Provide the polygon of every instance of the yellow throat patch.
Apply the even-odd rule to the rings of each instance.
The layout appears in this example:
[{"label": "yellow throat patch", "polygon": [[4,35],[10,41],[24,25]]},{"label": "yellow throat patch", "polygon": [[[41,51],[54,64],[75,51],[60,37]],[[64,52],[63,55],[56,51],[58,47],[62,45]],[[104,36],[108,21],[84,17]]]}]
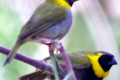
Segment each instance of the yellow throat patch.
[{"label": "yellow throat patch", "polygon": [[107,77],[110,71],[105,72],[102,68],[98,61],[99,57],[103,55],[102,53],[97,53],[97,55],[91,54],[88,55],[89,58],[91,62],[93,70],[96,76],[100,78],[104,78]]},{"label": "yellow throat patch", "polygon": [[71,6],[68,4],[69,3],[65,1],[67,0],[46,0],[53,3],[54,3],[63,7],[69,8],[70,10]]}]

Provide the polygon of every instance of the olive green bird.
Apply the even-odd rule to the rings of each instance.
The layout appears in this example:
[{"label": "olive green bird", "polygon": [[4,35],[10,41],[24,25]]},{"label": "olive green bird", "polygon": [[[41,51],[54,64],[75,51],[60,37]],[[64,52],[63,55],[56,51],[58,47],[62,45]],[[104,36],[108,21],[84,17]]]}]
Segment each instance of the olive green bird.
[{"label": "olive green bird", "polygon": [[[81,51],[77,52],[69,53],[68,55],[71,61],[73,69],[77,78],[77,80],[102,80],[109,75],[110,70],[112,66],[117,64],[117,63],[113,55],[107,52],[103,51],[89,52],[91,51]],[[19,80],[43,80],[47,78],[49,80],[55,80],[54,77],[53,73],[46,71],[38,70],[40,71],[37,71],[27,75],[25,75],[19,78]],[[62,60],[62,56],[60,54],[56,54],[56,58],[58,59],[58,63],[62,66],[60,67],[63,67],[64,71],[66,71],[64,61]],[[46,58],[45,60],[50,64],[51,64],[50,62],[50,58]]]},{"label": "olive green bird", "polygon": [[77,0],[46,0],[43,4],[39,6],[28,21],[23,27],[24,28],[22,28],[15,45],[10,53],[7,58],[4,64],[5,65],[11,62],[11,61],[15,56],[18,49],[21,45],[27,42],[32,41],[40,43],[45,43],[50,42],[55,40],[59,40],[63,38],[69,30],[71,26],[72,22],[72,17],[71,8],[72,4]]}]

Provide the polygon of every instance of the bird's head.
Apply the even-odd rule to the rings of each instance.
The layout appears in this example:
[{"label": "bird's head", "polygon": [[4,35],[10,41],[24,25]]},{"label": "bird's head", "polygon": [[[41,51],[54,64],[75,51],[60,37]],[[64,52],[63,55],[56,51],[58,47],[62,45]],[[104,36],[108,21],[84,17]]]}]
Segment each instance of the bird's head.
[{"label": "bird's head", "polygon": [[69,4],[71,7],[75,1],[79,1],[77,0],[66,0]]}]

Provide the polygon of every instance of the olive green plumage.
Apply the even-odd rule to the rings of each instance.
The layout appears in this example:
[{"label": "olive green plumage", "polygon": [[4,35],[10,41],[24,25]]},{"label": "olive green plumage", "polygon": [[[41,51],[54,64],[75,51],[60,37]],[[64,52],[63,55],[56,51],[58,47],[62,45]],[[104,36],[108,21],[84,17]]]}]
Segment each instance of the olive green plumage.
[{"label": "olive green plumage", "polygon": [[24,28],[22,28],[15,45],[10,53],[7,58],[4,64],[5,65],[11,62],[11,61],[15,56],[17,51],[21,45],[27,42],[32,41],[36,42],[41,43],[51,42],[55,40],[59,40],[63,38],[66,35],[70,28],[72,23],[72,16],[71,9],[70,9],[74,1],[77,1],[75,0],[66,0],[68,1],[64,0],[46,0],[46,2],[45,2],[36,9],[36,10],[28,21],[23,27]]},{"label": "olive green plumage", "polygon": [[47,78],[51,78],[49,79],[52,80],[53,77],[54,79],[53,74],[54,73],[51,73],[39,70],[40,71],[36,71],[32,73],[25,75],[19,78],[18,80],[43,80]]},{"label": "olive green plumage", "polygon": [[[113,55],[107,52],[103,51],[89,52],[91,51],[81,51],[77,52],[69,53],[68,55],[71,61],[73,68],[74,71],[77,78],[77,80],[103,80],[103,78],[107,77],[112,66],[116,64],[117,64],[116,60],[115,60]],[[37,80],[41,79],[42,80],[46,79],[46,78],[50,80],[54,80],[54,76],[53,73],[48,72],[40,70],[38,71],[37,71],[33,73],[20,77],[20,80]],[[56,54],[57,60],[58,58],[58,62],[62,67],[66,72],[64,61],[63,61],[61,56],[60,54]],[[45,61],[49,63],[50,65],[51,63],[50,58],[46,58]],[[91,58],[94,58],[94,62],[93,60],[94,63],[93,64]],[[101,69],[105,72],[103,74],[102,71],[99,69]],[[95,69],[92,67],[97,67],[95,66],[99,67]],[[36,75],[36,73],[39,73],[39,75]],[[101,74],[99,74],[95,73],[97,72]],[[104,75],[102,76],[100,78],[100,75]],[[44,78],[42,77],[43,75],[44,77]],[[98,60],[97,58],[98,56]],[[90,57],[91,56],[93,57]]]},{"label": "olive green plumage", "polygon": [[[90,66],[90,61],[87,55],[86,51],[82,51],[80,52],[68,53],[68,55],[71,61],[73,68],[81,69],[85,67],[86,68]],[[62,61],[62,56],[59,54],[56,55],[56,56],[58,60],[59,63],[63,65],[65,65],[63,59]]]},{"label": "olive green plumage", "polygon": [[[20,33],[18,41],[20,40],[21,43],[27,41],[32,40],[31,37],[32,37],[34,41],[34,37],[39,37],[37,36],[45,30],[49,28],[58,23],[65,17],[66,13],[66,12],[65,8],[57,5],[54,5],[54,8],[52,4],[48,3],[45,3],[43,4],[39,7],[38,8],[28,22],[22,29]],[[56,11],[55,12],[55,13],[52,12]]]}]

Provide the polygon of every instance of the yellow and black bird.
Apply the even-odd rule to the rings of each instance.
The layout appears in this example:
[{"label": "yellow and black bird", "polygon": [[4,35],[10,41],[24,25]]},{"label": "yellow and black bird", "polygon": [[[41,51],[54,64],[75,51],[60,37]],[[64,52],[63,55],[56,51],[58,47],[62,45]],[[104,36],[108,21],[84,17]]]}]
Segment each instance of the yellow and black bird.
[{"label": "yellow and black bird", "polygon": [[75,1],[78,1],[76,0],[46,0],[43,4],[39,6],[28,21],[23,27],[24,28],[22,28],[15,45],[10,53],[7,58],[4,64],[5,65],[11,62],[11,61],[15,56],[18,49],[21,45],[27,42],[32,41],[42,43],[50,42],[55,40],[59,40],[63,38],[69,30],[71,26],[72,22],[72,18],[71,7]]},{"label": "yellow and black bird", "polygon": [[[117,62],[112,54],[109,53],[104,51],[98,51],[94,52],[86,51],[81,51],[77,52],[69,53],[68,55],[71,61],[73,68],[74,71],[77,78],[77,80],[103,80],[103,78],[107,77],[109,74],[110,70],[112,66],[117,64]],[[54,80],[54,77],[53,73],[52,73],[45,71],[39,70],[41,71],[37,71],[33,73],[20,77],[19,80],[43,80],[47,78],[50,80]],[[63,61],[61,56],[60,54],[56,54],[56,58],[58,59],[58,63],[62,66],[65,71],[66,71],[64,61]],[[51,58],[49,58],[44,59],[48,62],[49,62],[49,59]]]}]

